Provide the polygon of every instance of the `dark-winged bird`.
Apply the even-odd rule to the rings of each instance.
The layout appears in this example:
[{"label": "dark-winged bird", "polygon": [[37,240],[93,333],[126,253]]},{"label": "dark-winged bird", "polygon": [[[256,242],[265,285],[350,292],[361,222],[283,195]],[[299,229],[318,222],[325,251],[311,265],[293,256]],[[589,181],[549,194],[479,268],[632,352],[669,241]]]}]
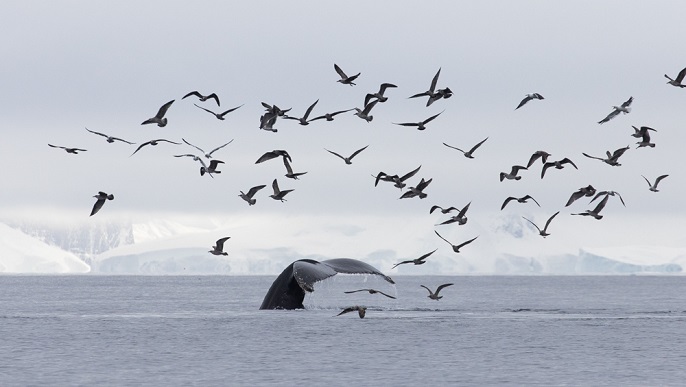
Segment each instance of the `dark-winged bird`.
[{"label": "dark-winged bird", "polygon": [[125,143],[133,145],[135,143],[124,140],[120,138],[107,135],[99,132],[93,131],[87,128],[84,128],[88,131],[94,134],[99,135],[105,137],[107,142],[110,143],[117,141],[125,142]]},{"label": "dark-winged bird", "polygon": [[587,157],[592,159],[596,159],[602,161],[607,164],[613,166],[622,166],[618,161],[619,157],[621,157],[629,148],[629,146],[626,147],[617,149],[612,153],[606,150],[606,158],[596,157],[582,152],[583,155]]},{"label": "dark-winged bird", "polygon": [[369,288],[371,289],[362,289],[350,291],[344,291],[344,293],[349,294],[366,291],[367,292],[370,294],[381,294],[387,297],[392,299],[396,299],[396,297],[392,296],[380,291],[373,289]]},{"label": "dark-winged bird", "polygon": [[422,287],[426,289],[429,293],[427,297],[434,300],[438,300],[442,298],[444,296],[439,296],[439,293],[443,288],[454,285],[453,283],[446,283],[448,284],[443,284],[437,287],[436,291],[432,292],[428,287],[424,285],[419,285]]},{"label": "dark-winged bird", "polygon": [[520,180],[522,176],[518,176],[518,172],[521,170],[526,170],[529,168],[522,166],[518,165],[514,165],[509,173],[502,172],[501,171],[499,176],[501,183],[504,179],[513,180]]},{"label": "dark-winged bird", "polygon": [[193,147],[203,153],[206,158],[211,159],[214,152],[228,145],[233,142],[233,139],[226,143],[213,149],[213,150],[209,152],[205,152],[204,150],[197,146],[190,143],[184,139],[182,137],[183,142],[184,142],[188,145]]},{"label": "dark-winged bird", "polygon": [[231,237],[225,237],[216,241],[215,246],[212,247],[212,250],[209,250],[210,253],[214,255],[223,255],[225,256],[229,254],[223,251],[223,249],[224,243]]},{"label": "dark-winged bird", "polygon": [[394,265],[391,269],[391,270],[398,266],[402,264],[407,264],[412,263],[415,265],[420,265],[426,263],[425,260],[427,258],[434,253],[434,252],[438,250],[436,249],[432,251],[423,255],[418,258],[409,260],[402,261]]},{"label": "dark-winged bird", "polygon": [[292,160],[290,156],[287,151],[283,150],[272,150],[274,151],[267,152],[262,155],[254,164],[258,164],[271,159],[278,157],[282,157],[286,158],[290,161],[292,162]]},{"label": "dark-winged bird", "polygon": [[218,164],[222,164],[225,162],[218,160],[214,159],[210,161],[210,163],[209,167],[206,165],[202,159],[197,160],[203,165],[200,168],[200,175],[202,176],[206,173],[211,176],[216,173],[216,174],[220,174],[222,172],[217,170]]},{"label": "dark-winged bird", "polygon": [[426,129],[426,125],[440,115],[443,112],[436,114],[422,121],[414,123],[394,123],[394,124],[402,126],[407,126],[409,127],[416,126],[418,130],[424,130]]},{"label": "dark-winged bird", "polygon": [[528,102],[534,99],[542,100],[545,98],[544,97],[537,93],[534,93],[530,94],[526,94],[525,98],[521,100],[521,101],[515,110],[516,110],[523,106]]},{"label": "dark-winged bird", "polygon": [[348,157],[345,157],[335,152],[325,149],[328,152],[342,159],[345,163],[349,165],[352,164],[352,160],[356,155],[365,150],[368,146],[363,147],[357,150],[352,154]]},{"label": "dark-winged bird", "polygon": [[308,118],[311,113],[311,112],[318,102],[320,100],[316,100],[312,105],[310,105],[303,116],[299,118],[295,117],[288,116],[284,116],[285,119],[289,119],[299,121],[299,124],[304,126],[309,124]]},{"label": "dark-winged bird", "polygon": [[214,93],[208,94],[210,95],[205,96],[201,94],[197,91],[191,91],[183,97],[181,98],[184,99],[190,96],[195,96],[199,98],[199,100],[203,102],[208,100],[209,99],[214,99],[216,102],[218,106],[220,106],[220,102],[218,96]]},{"label": "dark-winged bird", "polygon": [[216,113],[210,110],[200,106],[196,104],[193,104],[197,107],[213,115],[218,119],[221,120],[225,120],[225,115],[234,111],[243,106],[243,105],[238,106],[227,110],[221,113]]},{"label": "dark-winged bird", "polygon": [[88,151],[87,150],[79,148],[74,148],[61,146],[51,145],[53,144],[48,144],[50,147],[62,149],[71,154],[78,154],[78,152],[84,151]]},{"label": "dark-winged bird", "polygon": [[535,151],[530,158],[528,163],[527,164],[527,168],[531,167],[536,160],[541,159],[543,164],[545,164],[547,160],[547,158],[552,155],[551,154],[545,151]]},{"label": "dark-winged bird", "polygon": [[142,144],[132,153],[130,157],[137,153],[140,149],[147,145],[156,146],[160,142],[166,142],[177,145],[179,145],[182,143],[174,142],[169,140],[163,139],[158,139],[154,140],[151,140],[146,142]]},{"label": "dark-winged bird", "polygon": [[588,186],[580,188],[580,189],[571,194],[571,195],[568,201],[565,206],[566,207],[570,205],[575,201],[584,196],[588,197],[592,196],[596,194],[596,190],[592,185],[588,185]]},{"label": "dark-winged bird", "polygon": [[625,114],[629,113],[631,110],[629,106],[630,106],[633,101],[633,97],[631,97],[620,106],[618,108],[617,106],[613,106],[613,111],[606,116],[606,117],[597,123],[602,124],[609,121],[615,117],[621,112]]},{"label": "dark-winged bird", "polygon": [[379,181],[384,181],[393,182],[395,187],[402,189],[407,185],[404,181],[412,177],[421,169],[421,165],[414,170],[409,172],[401,177],[397,175],[389,175],[383,172],[379,172],[375,178],[375,186],[377,186]]},{"label": "dark-winged bird", "polygon": [[339,114],[345,113],[356,109],[347,109],[345,110],[337,111],[330,113],[326,113],[323,115],[314,118],[310,120],[310,122],[321,119],[325,119],[327,121],[333,121],[335,116]]},{"label": "dark-winged bird", "polygon": [[523,218],[529,222],[538,230],[539,233],[543,238],[551,234],[547,233],[547,227],[548,229],[550,223],[559,213],[559,211],[554,214],[547,220],[543,229],[542,230],[532,221],[524,217]]},{"label": "dark-winged bird", "polygon": [[551,162],[546,162],[543,166],[541,174],[541,179],[543,178],[547,169],[551,167],[555,167],[555,169],[563,169],[565,164],[570,164],[576,169],[578,169],[576,165],[571,160],[567,158],[563,158],[563,159]]},{"label": "dark-winged bird", "polygon": [[380,103],[387,101],[388,97],[384,96],[386,89],[391,88],[396,88],[397,86],[393,84],[387,83],[382,83],[380,86],[379,91],[375,93],[369,93],[365,96],[365,100],[364,104],[367,105],[370,101],[372,98],[376,98]]},{"label": "dark-winged bird", "polygon": [[533,201],[535,203],[540,207],[540,205],[534,198],[529,195],[525,195],[525,196],[519,198],[513,197],[507,197],[501,206],[501,210],[503,210],[508,203],[513,200],[517,201],[519,203],[527,203],[529,199]]},{"label": "dark-winged bird", "polygon": [[686,75],[686,68],[685,68],[680,71],[675,79],[673,79],[666,74],[663,75],[668,79],[668,84],[678,87],[682,88],[686,87],[686,85],[682,84],[683,79]]},{"label": "dark-winged bird", "polygon": [[308,172],[301,172],[295,173],[292,168],[287,158],[283,156],[283,162],[285,166],[287,172],[285,176],[292,179],[297,180],[299,179],[299,175],[300,177]]},{"label": "dark-winged bird", "polygon": [[252,187],[246,194],[242,191],[240,191],[240,195],[239,196],[244,200],[251,206],[255,204],[257,200],[252,197],[260,190],[266,187],[266,185],[259,185]]},{"label": "dark-winged bird", "polygon": [[343,71],[338,65],[334,63],[334,68],[336,72],[337,72],[341,79],[337,81],[343,84],[347,84],[351,86],[355,85],[354,80],[358,77],[359,77],[361,73],[351,76],[347,76]]},{"label": "dark-winged bird", "polygon": [[100,191],[98,194],[93,196],[97,199],[92,209],[90,216],[92,216],[96,214],[101,209],[104,204],[106,200],[112,200],[114,199],[114,195],[105,193],[105,192]]},{"label": "dark-winged bird", "polygon": [[169,108],[175,100],[172,100],[161,106],[156,115],[155,116],[144,121],[141,125],[150,124],[154,123],[158,125],[158,127],[163,127],[167,125],[168,121],[164,116]]},{"label": "dark-winged bird", "polygon": [[474,158],[473,156],[473,152],[477,149],[487,140],[488,140],[488,137],[483,140],[472,147],[469,151],[465,151],[459,148],[444,143],[442,144],[448,147],[459,151],[463,153],[465,157],[470,158]]},{"label": "dark-winged bird", "polygon": [[425,180],[422,178],[418,184],[414,187],[409,187],[405,193],[401,195],[400,199],[407,198],[419,197],[421,199],[427,198],[427,194],[422,191],[432,182],[432,178]]},{"label": "dark-winged bird", "polygon": [[600,212],[605,206],[609,198],[609,195],[605,195],[605,196],[598,204],[593,210],[587,210],[582,213],[574,213],[571,215],[591,216],[595,218],[597,220],[599,220],[603,218],[603,216],[599,214]]},{"label": "dark-winged bird", "polygon": [[350,312],[357,311],[360,318],[364,318],[366,313],[366,307],[360,306],[351,306],[353,307],[348,307],[342,310],[337,316],[339,316]]},{"label": "dark-winged bird", "polygon": [[363,109],[355,108],[354,108],[356,111],[355,115],[368,122],[370,122],[373,120],[373,116],[368,113],[370,113],[372,108],[378,103],[378,100],[375,100],[366,105],[365,105]]},{"label": "dark-winged bird", "polygon": [[429,96],[426,106],[430,106],[434,102],[442,98],[450,98],[452,95],[452,91],[447,87],[443,89],[436,90],[437,82],[441,71],[440,67],[439,69],[433,78],[430,87],[427,91],[410,96],[409,98],[415,98],[425,96]]},{"label": "dark-winged bird", "polygon": [[458,245],[454,245],[446,239],[440,235],[436,230],[435,232],[436,235],[447,243],[451,245],[452,248],[455,253],[460,253],[459,249],[472,242],[478,238],[478,236],[474,238],[462,243]]},{"label": "dark-winged bird", "polygon": [[646,177],[642,175],[642,176],[648,184],[649,186],[649,190],[653,192],[659,192],[657,188],[658,185],[660,181],[669,176],[670,175],[662,175],[656,178],[655,182],[654,183],[650,183],[650,182]]},{"label": "dark-winged bird", "polygon": [[283,202],[285,201],[284,197],[294,189],[286,190],[280,190],[278,184],[277,179],[274,179],[272,185],[273,190],[273,194],[269,196],[275,200],[277,200]]}]

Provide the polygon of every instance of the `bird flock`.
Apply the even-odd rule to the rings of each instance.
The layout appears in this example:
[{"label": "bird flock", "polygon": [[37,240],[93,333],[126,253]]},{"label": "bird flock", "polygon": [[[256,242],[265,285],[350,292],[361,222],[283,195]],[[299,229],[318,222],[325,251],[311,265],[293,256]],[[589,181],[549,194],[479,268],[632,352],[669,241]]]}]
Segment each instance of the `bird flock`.
[{"label": "bird flock", "polygon": [[[416,99],[426,97],[425,108],[453,97],[453,92],[447,85],[439,89],[440,67],[430,82],[428,90],[403,97],[395,83],[381,82],[378,91],[360,94],[361,107],[347,107],[310,118],[316,109],[319,99],[310,104],[300,117],[291,113],[292,108],[283,109],[274,104],[261,102],[265,111],[256,122],[256,129],[274,133],[278,132],[277,123],[282,120],[294,122],[304,127],[316,121],[329,122],[344,114],[349,114],[369,123],[373,121],[372,111],[377,105],[396,98]],[[179,141],[162,138],[158,138],[141,143],[128,157],[132,157],[148,145],[152,147],[165,143],[169,146],[187,146],[186,151],[175,154],[175,158],[187,158],[199,163],[199,175],[213,178],[222,172],[218,169],[224,162],[214,156],[234,141],[232,140],[211,148],[209,152],[183,138]],[[399,199],[424,199],[428,197],[432,178],[421,177],[419,181],[414,183],[408,182],[422,170],[420,165],[413,170],[405,173],[372,171],[373,187],[377,187],[380,182],[391,183],[402,192]],[[500,182],[506,185],[505,180],[520,181],[523,172],[535,167],[537,163],[541,166],[540,179],[544,179],[548,171],[571,167],[578,170],[577,164],[568,156],[553,160],[551,154],[543,150],[535,150],[526,164],[514,163],[499,175]],[[611,197],[616,197],[626,206],[620,194],[611,190],[598,191],[590,184],[572,193],[565,205],[566,208],[585,196],[591,198],[589,204],[600,198],[594,208],[569,214],[603,219],[601,213]],[[209,108],[209,103],[221,107],[219,96],[215,92],[205,95],[196,90],[185,94],[181,100],[198,98],[193,104],[198,110],[211,114],[219,120],[226,120],[229,115],[245,105],[240,105],[218,113]],[[255,165],[279,158],[284,165],[286,178],[297,181],[308,173],[304,171],[294,172],[293,159],[286,149],[275,149],[264,153],[256,159]],[[438,223],[436,227],[450,225],[461,226],[466,224],[470,203],[462,206],[430,206],[429,215],[437,211],[448,216],[454,211],[458,214]],[[636,148],[652,148],[656,146],[650,135],[659,131],[649,126],[631,126],[634,132],[629,135],[639,139]],[[172,124],[166,116],[177,100],[173,99],[162,105],[154,116],[143,121],[141,125],[156,125],[162,128]],[[614,167],[621,167],[620,158],[631,148],[627,145],[612,152],[607,151],[605,157],[582,153],[585,157],[600,161]],[[427,130],[435,120],[439,120],[444,110],[416,121],[402,122],[387,121],[399,126],[414,128],[419,131]],[[613,106],[611,112],[597,123],[604,124],[622,115],[630,114],[634,99],[632,95],[619,106]],[[276,201],[285,202],[286,196],[296,190],[289,184],[279,184],[278,177],[271,181],[272,193],[269,197]],[[338,77],[337,82],[354,88],[339,91],[342,93],[357,89],[355,81],[362,75],[361,70],[350,76],[335,63],[334,70]],[[468,159],[476,159],[475,155],[481,147],[488,146],[487,137],[469,148],[442,143],[448,148],[459,151]],[[250,206],[256,205],[259,192],[268,185],[262,184],[239,191],[238,196]],[[346,157],[345,153],[324,148],[326,152],[340,159],[347,165],[370,146],[366,145],[356,150]],[[502,203],[500,211],[511,203],[525,204],[531,201],[541,208],[541,203],[529,194],[521,197],[507,196]],[[528,93],[515,107],[515,112],[532,103],[546,103],[544,97],[538,93]],[[522,217],[534,227],[542,237],[549,237],[551,223],[560,213],[559,209],[549,217],[542,229],[532,220]],[[113,201],[114,195],[99,190],[90,217],[99,212],[106,201]],[[456,245],[434,230],[437,237],[450,245],[455,254],[477,240],[478,235]],[[136,146],[134,142],[86,128],[87,132],[105,138],[108,143],[119,142],[128,146]],[[686,72],[686,67],[674,78],[664,75],[668,80],[667,84],[680,88],[686,87],[683,82]],[[209,252],[215,255],[227,255],[223,247],[229,236],[218,240]],[[663,173],[652,181],[643,176],[651,192],[658,192],[658,184],[669,175]],[[421,265],[436,249],[415,259],[401,261],[391,268],[404,264]],[[77,155],[87,150],[76,147],[48,144],[52,148],[62,149],[69,154]],[[428,288],[430,299],[439,300],[438,292],[449,284],[442,284],[434,293]],[[353,292],[366,290],[370,293],[393,297],[372,289],[360,289]],[[355,307],[347,311],[359,310],[360,317],[364,317],[363,309]]]}]

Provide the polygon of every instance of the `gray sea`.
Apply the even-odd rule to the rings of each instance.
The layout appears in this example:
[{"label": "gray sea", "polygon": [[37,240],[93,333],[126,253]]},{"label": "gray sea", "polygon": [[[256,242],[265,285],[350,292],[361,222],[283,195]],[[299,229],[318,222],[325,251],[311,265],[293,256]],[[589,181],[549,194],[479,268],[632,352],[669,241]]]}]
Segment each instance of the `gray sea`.
[{"label": "gray sea", "polygon": [[[370,275],[338,275],[317,285],[313,294],[305,299],[306,311],[258,310],[263,297],[276,276],[0,276],[0,386],[50,385],[123,386],[350,385],[518,385],[636,386],[685,385],[686,379],[686,277],[613,276],[582,277],[398,276],[394,287]],[[455,285],[443,289],[441,301],[430,300],[420,283],[432,288],[449,281]],[[397,296],[396,301],[377,294],[342,292],[371,286]],[[354,312],[335,317],[344,306],[363,305],[369,307],[363,320]]]}]

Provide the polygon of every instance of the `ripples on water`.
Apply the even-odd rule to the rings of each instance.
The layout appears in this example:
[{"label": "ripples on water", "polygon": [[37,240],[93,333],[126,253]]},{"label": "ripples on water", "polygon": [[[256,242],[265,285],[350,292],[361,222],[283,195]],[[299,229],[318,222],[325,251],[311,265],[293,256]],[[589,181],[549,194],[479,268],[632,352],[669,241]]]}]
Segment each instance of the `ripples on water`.
[{"label": "ripples on water", "polygon": [[[2,276],[0,285],[0,385],[280,385],[296,383],[314,385],[449,385],[682,385],[686,379],[686,277],[397,277],[394,287],[372,276],[340,275],[317,285],[313,294],[305,298],[306,311],[259,311],[259,306],[274,277],[250,277]],[[443,300],[433,301],[419,284],[433,288],[448,281],[456,284],[442,290]],[[368,306],[367,317],[361,320],[355,312],[334,318],[341,308],[357,304]],[[371,287],[399,297],[395,300],[366,293],[346,294],[342,291]]]}]

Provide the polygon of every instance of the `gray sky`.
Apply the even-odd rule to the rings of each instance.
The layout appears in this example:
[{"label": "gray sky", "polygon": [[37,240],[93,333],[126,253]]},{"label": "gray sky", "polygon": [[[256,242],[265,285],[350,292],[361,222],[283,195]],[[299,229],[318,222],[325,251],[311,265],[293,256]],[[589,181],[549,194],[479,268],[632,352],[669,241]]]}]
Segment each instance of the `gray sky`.
[{"label": "gray sky", "polygon": [[[517,242],[496,231],[500,223],[526,215],[540,223],[560,209],[548,239],[536,239],[536,255],[590,245],[632,244],[686,246],[686,240],[674,231],[684,226],[684,180],[679,156],[686,139],[684,128],[686,91],[665,84],[664,72],[674,77],[686,64],[680,42],[686,31],[679,11],[682,2],[605,1],[565,2],[532,1],[452,2],[301,2],[47,2],[11,2],[3,4],[0,114],[3,145],[0,155],[0,214],[57,222],[86,221],[97,190],[112,192],[117,199],[107,203],[96,219],[177,217],[194,224],[226,224],[246,245],[287,246],[308,250],[316,239],[318,252],[353,244],[360,250],[397,249],[408,255],[437,247],[449,255],[449,247],[433,235],[434,225],[446,217],[427,214],[432,204],[460,207],[471,201],[470,224],[435,228],[455,242],[481,235],[473,250],[486,254],[516,250]],[[387,91],[388,102],[375,106],[371,124],[347,113],[330,122],[317,121],[303,128],[294,121],[279,120],[277,134],[258,130],[262,101],[289,109],[297,117],[318,98],[313,115],[362,106],[365,93],[377,91],[383,81],[399,85]],[[206,149],[236,139],[214,156],[226,162],[216,179],[198,176],[198,163],[171,155],[195,151],[191,147],[165,144],[146,148],[129,158],[135,147],[120,143],[109,144],[83,127],[140,143],[157,138],[189,141]],[[619,190],[628,206],[610,200],[601,222],[568,214],[591,208],[584,199],[564,209],[569,194],[590,183],[600,190]],[[371,173],[406,173],[421,164],[422,170],[410,183],[433,177],[426,199],[397,200],[401,192],[387,183],[374,188]],[[535,150],[548,150],[554,159],[570,157],[580,169],[549,170],[541,181],[539,165],[522,173],[523,180],[498,182],[498,173],[525,162]],[[192,105],[198,100],[180,98],[191,90],[218,94],[223,105],[201,104],[216,111],[245,104],[221,122]],[[278,159],[257,166],[253,163],[264,151],[284,148],[292,155],[294,170],[309,172],[299,182],[284,178],[284,167]],[[406,97],[426,90],[438,67],[443,69],[437,87],[451,87],[455,95],[425,108],[425,100]],[[656,127],[654,149],[635,149],[631,125]],[[581,156],[581,151],[597,156],[631,144],[617,168]],[[174,98],[167,127],[141,126],[162,104]],[[498,210],[505,197],[532,194],[543,207],[512,204],[502,212]],[[632,95],[632,112],[599,126],[597,122]],[[284,204],[269,199],[270,183],[276,177],[283,189],[295,188]],[[486,137],[490,137],[470,161],[441,143],[468,148]],[[257,184],[267,184],[251,208],[236,195]],[[333,62],[349,74],[362,73],[354,87],[338,84]],[[422,120],[444,110],[423,132],[392,123]],[[369,144],[350,166],[324,151],[324,147],[346,155]],[[641,174],[651,179],[669,173],[658,194],[649,192]],[[538,92],[546,98],[513,111],[525,93]],[[89,149],[76,157],[48,147],[47,143]],[[317,238],[301,237],[316,232]]]}]

